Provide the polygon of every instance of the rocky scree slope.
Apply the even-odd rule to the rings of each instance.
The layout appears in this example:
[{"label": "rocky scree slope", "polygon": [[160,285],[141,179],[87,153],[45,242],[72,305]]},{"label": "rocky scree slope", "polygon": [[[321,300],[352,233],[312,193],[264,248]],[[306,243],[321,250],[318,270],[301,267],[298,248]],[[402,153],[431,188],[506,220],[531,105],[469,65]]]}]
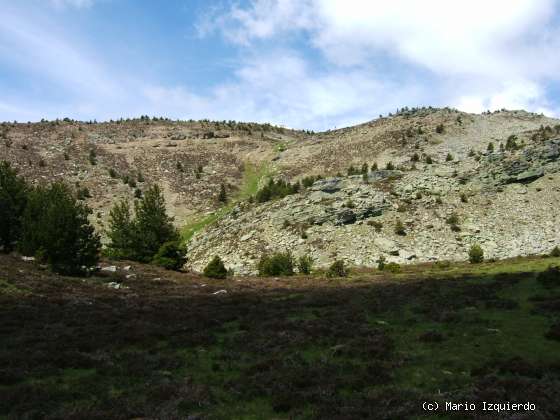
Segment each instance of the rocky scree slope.
[{"label": "rocky scree slope", "polygon": [[[293,181],[310,174],[323,174],[325,178],[317,181],[310,187],[280,200],[259,204],[241,203],[228,215],[195,236],[189,244],[188,268],[200,271],[215,254],[221,256],[228,267],[241,274],[255,274],[257,261],[263,253],[290,250],[295,256],[312,255],[317,267],[326,267],[338,258],[354,266],[374,266],[382,254],[389,261],[404,263],[445,260],[466,260],[469,247],[476,243],[481,245],[487,258],[501,258],[547,252],[560,242],[559,214],[560,190],[560,121],[520,111],[488,113],[481,115],[465,114],[450,110],[432,110],[395,116],[359,126],[309,137],[275,156],[273,163],[275,176]],[[346,175],[346,168],[374,162],[382,169],[391,161],[395,170],[370,170],[366,175]],[[404,225],[404,233],[394,231],[399,220]]]}]

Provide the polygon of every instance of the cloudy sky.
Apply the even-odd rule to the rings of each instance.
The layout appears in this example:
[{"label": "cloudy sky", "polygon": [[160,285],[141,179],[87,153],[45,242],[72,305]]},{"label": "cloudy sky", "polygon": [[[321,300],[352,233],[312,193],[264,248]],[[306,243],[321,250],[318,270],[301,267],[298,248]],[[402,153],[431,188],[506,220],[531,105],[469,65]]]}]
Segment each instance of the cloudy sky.
[{"label": "cloudy sky", "polygon": [[525,109],[560,117],[560,0],[232,0],[0,0],[0,120],[30,121],[66,117],[103,120],[147,114],[181,119],[202,118],[267,122],[300,128],[325,129],[363,122],[405,106],[452,106],[471,113],[492,109]]}]

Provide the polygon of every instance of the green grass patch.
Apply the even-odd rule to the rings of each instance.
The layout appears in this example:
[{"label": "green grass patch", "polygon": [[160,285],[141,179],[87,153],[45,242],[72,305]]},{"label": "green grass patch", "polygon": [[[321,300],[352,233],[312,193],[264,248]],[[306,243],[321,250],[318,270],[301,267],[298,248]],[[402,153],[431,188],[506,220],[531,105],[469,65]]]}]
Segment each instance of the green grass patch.
[{"label": "green grass patch", "polygon": [[231,198],[228,203],[218,209],[210,214],[202,217],[198,216],[193,217],[192,220],[187,222],[181,230],[183,242],[187,242],[192,238],[194,234],[219,220],[231,212],[231,211],[239,202],[243,201],[256,194],[261,179],[269,174],[269,170],[268,165],[264,164],[258,166],[250,163],[246,163],[244,168],[243,177],[240,188],[236,195]]}]

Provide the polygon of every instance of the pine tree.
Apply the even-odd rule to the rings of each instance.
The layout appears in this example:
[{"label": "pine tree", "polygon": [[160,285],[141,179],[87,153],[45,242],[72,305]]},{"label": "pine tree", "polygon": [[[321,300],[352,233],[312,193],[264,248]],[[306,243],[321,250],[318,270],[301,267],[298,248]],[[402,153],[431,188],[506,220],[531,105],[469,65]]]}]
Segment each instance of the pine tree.
[{"label": "pine tree", "polygon": [[100,247],[100,239],[87,219],[91,211],[84,203],[78,201],[72,194],[69,188],[59,182],[57,182],[48,187],[40,187],[32,190],[23,216],[22,231],[22,237],[18,247],[24,254],[35,255],[38,259],[47,263],[56,271],[68,274],[75,274],[80,272],[84,266],[88,267],[97,263]]},{"label": "pine tree", "polygon": [[179,235],[172,223],[172,219],[166,213],[164,197],[158,185],[153,185],[144,193],[144,197],[140,200],[135,202],[135,214],[136,218],[135,222],[136,232],[138,235],[138,239],[134,245],[136,252],[136,256],[140,261],[149,262],[164,243],[179,240]]},{"label": "pine tree", "polygon": [[114,205],[110,212],[109,219],[109,229],[108,236],[110,240],[108,247],[107,247],[110,255],[115,258],[132,259],[132,260],[136,259],[134,251],[135,235],[135,226],[132,220],[131,215],[129,202],[124,200]]},{"label": "pine tree", "polygon": [[226,278],[227,274],[227,270],[223,262],[219,256],[215,256],[208,264],[205,268],[203,273],[206,277],[218,279],[222,279]]},{"label": "pine tree", "polygon": [[24,212],[28,196],[28,187],[24,179],[18,176],[16,171],[12,169],[9,162],[0,162],[0,246],[2,246],[4,251],[10,251],[20,235],[21,231],[21,218]]},{"label": "pine tree", "polygon": [[469,250],[469,259],[470,263],[479,263],[483,262],[484,258],[484,253],[481,247],[477,244],[474,244]]}]

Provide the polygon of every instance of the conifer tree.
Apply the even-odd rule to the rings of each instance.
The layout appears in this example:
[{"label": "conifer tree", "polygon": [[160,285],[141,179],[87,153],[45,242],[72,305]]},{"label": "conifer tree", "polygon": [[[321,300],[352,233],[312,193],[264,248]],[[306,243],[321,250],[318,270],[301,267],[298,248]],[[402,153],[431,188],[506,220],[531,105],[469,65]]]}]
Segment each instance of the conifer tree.
[{"label": "conifer tree", "polygon": [[100,239],[87,219],[92,210],[73,196],[69,188],[60,182],[56,182],[48,187],[38,187],[30,192],[28,202],[22,220],[22,235],[19,247],[22,252],[27,255],[34,255],[40,260],[47,263],[56,271],[68,274],[75,274],[81,272],[83,267],[89,267],[97,263],[100,247]]},{"label": "conifer tree", "polygon": [[8,162],[4,161],[0,163],[0,246],[2,246],[4,251],[10,251],[20,235],[21,231],[21,218],[24,212],[27,201],[28,193],[28,187],[24,179],[18,176],[16,171],[12,168]]}]

